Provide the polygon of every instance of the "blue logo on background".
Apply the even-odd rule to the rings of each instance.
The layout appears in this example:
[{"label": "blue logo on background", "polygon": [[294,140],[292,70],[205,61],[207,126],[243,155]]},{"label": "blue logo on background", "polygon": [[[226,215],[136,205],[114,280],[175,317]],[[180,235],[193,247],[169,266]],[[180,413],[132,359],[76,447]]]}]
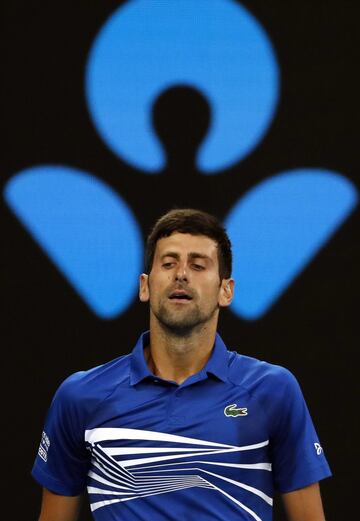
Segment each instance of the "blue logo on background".
[{"label": "blue logo on background", "polygon": [[138,276],[142,268],[142,236],[131,210],[117,193],[100,180],[85,172],[63,166],[46,165],[26,169],[9,180],[5,189],[5,199],[19,219],[96,315],[103,318],[112,318],[123,312],[132,300],[138,286]]},{"label": "blue logo on background", "polygon": [[146,0],[135,0],[118,9],[102,27],[91,50],[86,72],[86,95],[91,116],[99,134],[113,152],[132,165],[149,173],[157,172],[165,167],[165,154],[151,124],[151,108],[161,92],[177,84],[192,86],[201,91],[211,105],[212,119],[208,134],[198,150],[197,166],[200,171],[209,174],[233,165],[247,155],[260,141],[271,122],[278,99],[278,67],[270,41],[260,24],[244,7],[230,0],[173,0],[169,2],[150,2]]},{"label": "blue logo on background", "polygon": [[258,319],[270,308],[327,241],[356,205],[357,195],[351,182],[344,177],[334,172],[316,168],[292,170],[272,177],[260,183],[239,199],[227,216],[225,224],[233,246],[234,264],[233,276],[237,282],[237,289],[232,306],[233,312],[246,319]]},{"label": "blue logo on background", "polygon": [[[278,97],[278,66],[268,38],[259,23],[244,7],[230,0],[174,0],[170,2],[149,2],[145,0],[133,0],[118,9],[103,26],[94,42],[86,72],[86,95],[93,122],[100,136],[117,156],[147,173],[157,172],[165,166],[165,155],[151,125],[151,106],[162,91],[179,83],[194,86],[203,93],[211,106],[212,120],[208,134],[198,151],[197,166],[202,173],[215,173],[241,160],[256,147],[271,123]],[[101,318],[112,318],[119,315],[130,305],[136,292],[138,275],[142,268],[142,240],[135,216],[119,194],[91,174],[66,166],[42,165],[29,168],[13,176],[5,187],[4,196],[10,208],[94,313]],[[351,182],[338,173],[316,168],[305,168],[278,174],[260,183],[240,198],[229,212],[225,221],[234,249],[234,276],[238,282],[232,310],[237,315],[248,320],[260,318],[270,308],[348,216],[357,204],[357,193]]]}]

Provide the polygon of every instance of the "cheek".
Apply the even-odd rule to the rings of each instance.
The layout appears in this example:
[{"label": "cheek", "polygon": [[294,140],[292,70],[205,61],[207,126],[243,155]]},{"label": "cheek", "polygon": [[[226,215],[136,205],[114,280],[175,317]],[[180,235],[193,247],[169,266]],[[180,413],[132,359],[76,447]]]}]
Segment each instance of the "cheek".
[{"label": "cheek", "polygon": [[217,299],[219,298],[221,289],[219,281],[215,278],[213,277],[209,277],[208,280],[204,281],[204,283],[202,293],[205,297],[205,294],[208,298]]},{"label": "cheek", "polygon": [[171,281],[171,277],[169,273],[165,273],[163,274],[156,274],[156,276],[149,277],[149,290],[150,296],[157,298],[168,288]]}]

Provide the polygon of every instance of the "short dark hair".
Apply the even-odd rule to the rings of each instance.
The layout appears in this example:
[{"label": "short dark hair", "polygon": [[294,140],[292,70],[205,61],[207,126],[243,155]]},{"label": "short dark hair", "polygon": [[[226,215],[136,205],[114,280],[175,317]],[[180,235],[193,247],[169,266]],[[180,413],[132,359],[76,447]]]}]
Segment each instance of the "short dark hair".
[{"label": "short dark hair", "polygon": [[167,237],[176,232],[181,233],[186,233],[194,235],[203,235],[213,240],[217,243],[218,249],[219,273],[220,279],[226,279],[231,277],[232,267],[232,256],[231,243],[225,229],[216,217],[212,215],[197,209],[186,208],[184,209],[172,209],[158,219],[147,238],[145,254],[145,269],[146,273],[150,273],[152,267],[157,241],[163,237]]}]

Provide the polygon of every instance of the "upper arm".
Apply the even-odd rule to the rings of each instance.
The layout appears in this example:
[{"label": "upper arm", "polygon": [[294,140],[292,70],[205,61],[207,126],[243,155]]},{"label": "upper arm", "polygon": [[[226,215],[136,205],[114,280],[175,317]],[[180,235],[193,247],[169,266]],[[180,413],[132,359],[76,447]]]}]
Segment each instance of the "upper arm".
[{"label": "upper arm", "polygon": [[86,429],[87,414],[86,401],[87,397],[83,398],[82,389],[75,374],[65,380],[57,390],[47,414],[38,452],[32,470],[32,475],[39,484],[61,496],[76,496],[82,494],[85,489],[91,456],[84,439],[84,433]]},{"label": "upper arm", "polygon": [[302,489],[311,483],[315,483],[331,475],[331,472],[321,445],[300,387],[295,377],[287,369],[278,372],[273,382],[273,391],[269,393],[272,404],[270,402],[270,415],[268,412],[268,424],[270,443],[271,457],[275,488],[280,493]]},{"label": "upper arm", "polygon": [[286,513],[289,521],[325,521],[325,518],[322,503],[320,492],[319,483],[315,483],[303,488],[283,494],[282,497]]},{"label": "upper arm", "polygon": [[44,488],[43,493],[40,517],[38,521],[77,521],[81,504],[82,496],[65,496],[56,494]]}]

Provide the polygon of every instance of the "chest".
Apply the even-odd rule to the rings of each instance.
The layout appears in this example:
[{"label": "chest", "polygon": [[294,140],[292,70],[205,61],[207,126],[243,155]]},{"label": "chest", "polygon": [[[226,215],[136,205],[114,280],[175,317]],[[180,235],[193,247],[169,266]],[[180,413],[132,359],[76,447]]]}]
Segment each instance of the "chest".
[{"label": "chest", "polygon": [[[260,403],[245,390],[219,382],[215,385],[201,385],[184,387],[176,386],[153,385],[143,388],[120,389],[118,393],[102,404],[91,419],[91,423],[87,427],[87,432],[92,432],[93,436],[87,435],[87,440],[90,444],[95,441],[104,445],[117,445],[125,450],[119,452],[126,453],[125,448],[134,447],[152,448],[158,446],[164,450],[172,448],[183,449],[184,454],[191,450],[200,454],[210,452],[225,453],[235,452],[239,453],[245,452],[252,453],[252,460],[257,460],[256,453],[264,455],[264,450],[242,449],[251,446],[267,447],[269,438],[266,414]],[[105,440],[111,431],[113,439]]]},{"label": "chest", "polygon": [[247,393],[233,386],[217,385],[203,385],[184,387],[156,385],[148,389],[124,390],[102,404],[85,433],[85,441],[91,453],[91,465],[88,477],[88,489],[92,510],[97,514],[108,513],[111,508],[126,519],[150,519],[156,511],[156,519],[193,519],[193,512],[201,512],[201,519],[248,519],[248,512],[257,520],[256,511],[265,513],[263,519],[269,518],[271,507],[272,482],[268,435],[264,413],[258,403]]}]

